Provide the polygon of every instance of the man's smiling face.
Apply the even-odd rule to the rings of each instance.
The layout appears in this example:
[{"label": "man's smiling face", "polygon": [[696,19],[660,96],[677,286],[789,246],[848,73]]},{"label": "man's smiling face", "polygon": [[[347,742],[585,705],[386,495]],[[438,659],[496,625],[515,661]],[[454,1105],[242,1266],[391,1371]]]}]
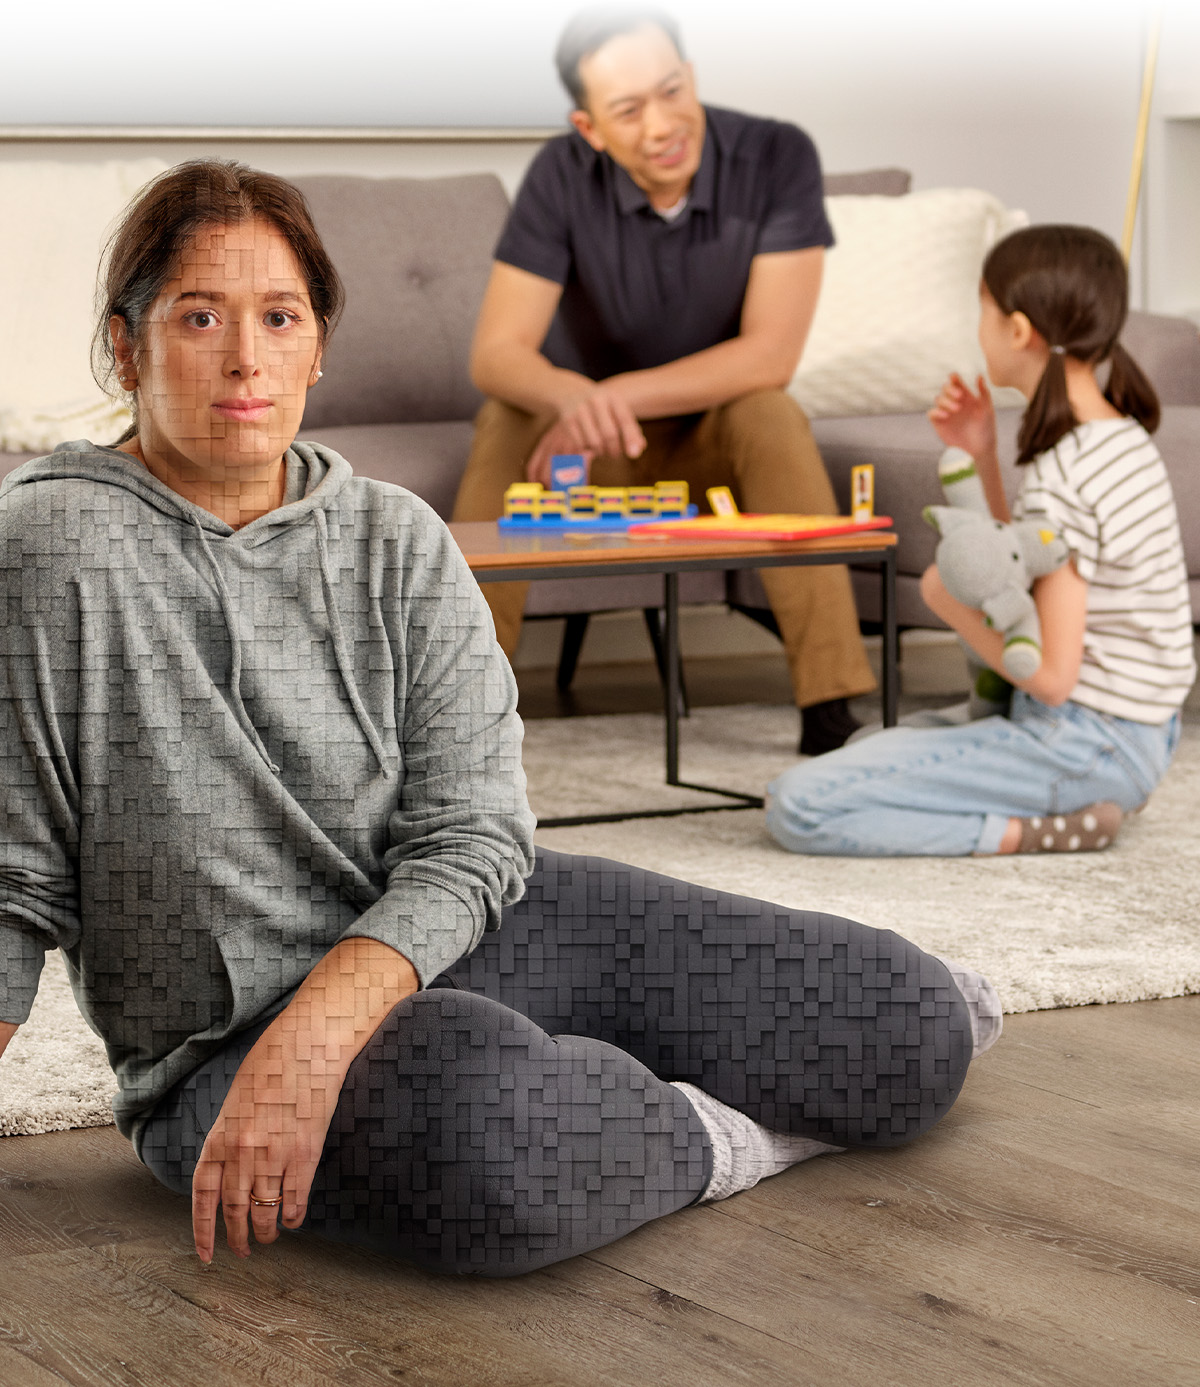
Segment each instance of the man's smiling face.
[{"label": "man's smiling face", "polygon": [[705,130],[705,117],[696,95],[691,65],[683,60],[668,35],[655,24],[645,24],[628,33],[616,35],[579,62],[579,75],[585,92],[586,108],[573,111],[571,121],[593,148],[608,153],[628,174],[656,208],[672,207],[687,192],[700,163]]}]

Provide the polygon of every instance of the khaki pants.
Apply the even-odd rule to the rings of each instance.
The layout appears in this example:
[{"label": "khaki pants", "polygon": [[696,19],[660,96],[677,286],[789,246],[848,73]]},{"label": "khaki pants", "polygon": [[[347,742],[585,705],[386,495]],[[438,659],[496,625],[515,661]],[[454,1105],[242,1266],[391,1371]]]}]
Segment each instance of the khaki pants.
[{"label": "khaki pants", "polygon": [[[684,480],[703,511],[706,488],[728,484],[740,508],[754,512],[836,513],[834,495],[805,415],[784,391],[760,391],[696,415],[641,421],[648,447],[640,458],[600,456],[593,460],[590,480],[597,485],[643,485],[658,480]],[[760,574],[784,642],[797,706],[867,693],[876,686],[861,641],[849,575],[842,565],[765,569]],[[503,514],[503,493],[510,483],[523,480],[526,461],[550,421],[491,398],[478,413],[471,452],[455,503],[454,521],[492,520]],[[511,659],[518,644],[528,583],[488,583],[482,589],[492,611],[500,644]]]}]

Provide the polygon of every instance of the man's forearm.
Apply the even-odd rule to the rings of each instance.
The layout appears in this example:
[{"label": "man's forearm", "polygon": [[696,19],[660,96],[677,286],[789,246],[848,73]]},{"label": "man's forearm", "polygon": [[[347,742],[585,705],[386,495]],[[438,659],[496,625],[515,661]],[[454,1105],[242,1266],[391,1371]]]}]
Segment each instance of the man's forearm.
[{"label": "man's forearm", "polygon": [[471,358],[471,380],[484,394],[535,414],[559,415],[580,392],[591,387],[593,382],[585,376],[556,367],[540,352],[522,344],[504,343],[476,349]]},{"label": "man's forearm", "polygon": [[610,378],[608,384],[620,392],[638,419],[669,417],[703,411],[760,390],[780,389],[788,385],[797,363],[785,361],[777,347],[744,335],[657,367],[621,374]]},{"label": "man's forearm", "polygon": [[18,1025],[14,1023],[10,1023],[0,1022],[0,1056],[2,1056],[9,1042],[18,1029]]},{"label": "man's forearm", "polygon": [[[784,388],[796,366],[782,361],[778,349],[743,336],[659,366],[618,374],[603,382],[622,396],[636,418],[660,418],[702,411],[759,390]],[[542,354],[517,345],[480,352],[472,364],[473,383],[485,393],[533,413],[563,414],[594,383],[580,374],[554,367]]]}]

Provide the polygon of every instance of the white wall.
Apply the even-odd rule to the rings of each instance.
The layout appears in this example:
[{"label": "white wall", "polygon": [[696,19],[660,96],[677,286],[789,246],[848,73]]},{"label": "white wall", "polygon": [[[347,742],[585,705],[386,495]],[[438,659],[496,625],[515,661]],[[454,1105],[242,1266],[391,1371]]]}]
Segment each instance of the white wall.
[{"label": "white wall", "polygon": [[[1011,0],[1000,6],[957,0],[858,0],[821,6],[775,0],[679,0],[671,7],[680,15],[705,99],[798,121],[811,131],[832,171],[895,163],[913,169],[916,186],[983,186],[1038,220],[1080,220],[1120,236],[1134,135],[1149,0]],[[558,0],[454,0],[440,5],[343,0],[266,0],[245,10],[209,7],[192,19],[151,0],[130,0],[118,10],[76,0],[54,0],[6,16],[6,46],[12,55],[0,93],[0,124],[140,121],[216,124],[558,124],[567,108],[549,67],[556,32],[574,6]],[[430,173],[494,166],[512,186],[536,146],[222,145],[212,148],[287,172],[329,170]],[[1164,29],[1163,70],[1173,87],[1200,93],[1200,47],[1184,0],[1171,0]],[[1148,244],[1151,295],[1164,303],[1171,292],[1154,260],[1164,254],[1161,235]],[[60,155],[65,148],[0,141],[0,158]],[[65,149],[91,159],[118,146]],[[197,151],[176,142],[159,148],[168,156]]]}]

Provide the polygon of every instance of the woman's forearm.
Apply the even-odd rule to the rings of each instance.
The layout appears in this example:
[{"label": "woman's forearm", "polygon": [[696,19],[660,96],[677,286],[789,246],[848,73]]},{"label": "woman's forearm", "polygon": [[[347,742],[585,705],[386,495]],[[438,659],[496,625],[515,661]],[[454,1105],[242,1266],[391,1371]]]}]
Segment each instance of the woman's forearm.
[{"label": "woman's forearm", "polygon": [[395,1005],[419,989],[419,979],[409,959],[391,947],[371,938],[354,937],[341,940],[313,968],[293,999],[268,1028],[296,1062],[307,1068],[314,1087],[340,1088],[351,1063]]}]

